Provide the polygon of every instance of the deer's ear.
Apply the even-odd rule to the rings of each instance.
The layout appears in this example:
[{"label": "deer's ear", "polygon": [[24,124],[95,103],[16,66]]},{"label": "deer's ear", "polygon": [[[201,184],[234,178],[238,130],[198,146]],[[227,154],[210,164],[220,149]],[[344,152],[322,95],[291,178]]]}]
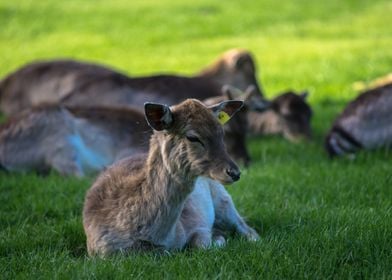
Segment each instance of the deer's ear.
[{"label": "deer's ear", "polygon": [[267,100],[262,96],[259,94],[254,85],[249,85],[242,97],[243,101],[244,99],[244,104],[248,109],[252,111],[263,112],[270,108],[271,106],[271,102]]},{"label": "deer's ear", "polygon": [[306,90],[300,93],[300,97],[304,100],[306,100],[309,94],[310,93]]},{"label": "deer's ear", "polygon": [[239,69],[243,69],[246,67],[250,68],[248,69],[253,69],[254,67],[253,62],[251,56],[247,53],[241,53],[237,58],[236,56],[235,64],[234,64],[236,69],[241,70]]},{"label": "deer's ear", "polygon": [[225,84],[227,85],[222,86],[222,90],[224,97],[225,95],[227,99],[230,100],[234,99],[233,94],[233,87],[231,85]]},{"label": "deer's ear", "polygon": [[172,112],[171,111],[169,107],[169,106],[161,104],[155,103],[148,103],[148,102],[144,104],[145,114],[146,120],[150,127],[158,131],[165,130],[163,129],[168,129],[172,126],[173,120]]},{"label": "deer's ear", "polygon": [[225,101],[213,106],[209,107],[215,115],[216,116],[218,120],[222,125],[229,121],[234,114],[241,109],[243,105],[243,101],[233,100],[229,100],[231,101]]}]

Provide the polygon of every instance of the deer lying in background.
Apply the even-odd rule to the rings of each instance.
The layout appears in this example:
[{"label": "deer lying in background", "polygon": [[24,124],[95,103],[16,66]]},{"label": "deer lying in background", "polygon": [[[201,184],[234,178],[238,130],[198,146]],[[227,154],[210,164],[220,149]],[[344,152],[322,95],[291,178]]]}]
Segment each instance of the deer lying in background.
[{"label": "deer lying in background", "polygon": [[71,175],[82,176],[87,173],[99,171],[116,160],[132,154],[146,152],[148,148],[148,140],[151,134],[151,129],[146,123],[143,115],[139,111],[128,108],[89,108],[67,108],[59,106],[43,106],[26,111],[0,126],[0,166],[4,169],[10,171],[36,171],[40,173],[45,173],[52,169],[63,175]]},{"label": "deer lying in background", "polygon": [[392,83],[366,91],[359,95],[356,99],[349,103],[342,113],[338,116],[333,125],[326,138],[325,147],[330,156],[339,156],[345,154],[352,154],[361,149],[375,149],[383,147],[390,147],[392,144]]},{"label": "deer lying in background", "polygon": [[[27,110],[0,127],[0,166],[9,171],[29,171],[34,170],[41,173],[46,172],[52,168],[56,170],[63,175],[73,175],[82,176],[87,173],[99,171],[106,166],[127,155],[148,151],[148,140],[152,132],[145,121],[143,112],[132,108],[82,107],[69,107],[54,105],[49,105]],[[246,110],[242,110],[224,126],[225,132],[224,140],[228,151],[231,156],[247,165],[250,159],[246,146]],[[227,87],[225,88],[226,99],[222,96],[206,100],[207,104],[212,105],[232,98],[231,94],[237,90]],[[243,94],[244,102],[244,108],[248,106],[253,89],[251,88]]]},{"label": "deer lying in background", "polygon": [[130,157],[115,164],[101,174],[87,193],[83,211],[83,224],[87,239],[88,254],[105,256],[117,252],[124,252],[145,249],[158,246],[168,250],[181,249],[186,245],[204,248],[210,246],[214,238],[220,245],[225,239],[221,236],[212,237],[213,225],[216,220],[218,224],[229,225],[252,240],[258,239],[257,233],[246,225],[237,213],[228,195],[220,185],[204,177],[223,183],[231,183],[238,180],[240,176],[239,169],[226,153],[223,143],[223,130],[218,120],[225,122],[241,107],[242,101],[227,101],[208,109],[198,100],[187,100],[171,108],[164,105],[149,103],[145,105],[146,120],[155,131],[150,140],[150,147],[148,155],[141,157]]},{"label": "deer lying in background", "polygon": [[255,135],[272,135],[277,134],[282,135],[287,139],[291,141],[297,141],[303,138],[309,139],[311,136],[311,121],[312,111],[310,107],[306,102],[307,92],[297,94],[291,91],[288,91],[274,98],[270,103],[269,109],[264,112],[248,112],[249,133]]},{"label": "deer lying in background", "polygon": [[252,97],[252,108],[257,110],[260,102],[263,109],[262,95],[256,79],[256,70],[254,61],[250,53],[244,50],[234,49],[225,53],[213,64],[192,77],[185,77],[173,75],[160,75],[144,77],[130,77],[104,66],[68,60],[57,60],[32,63],[22,67],[3,79],[0,83],[0,106],[3,113],[7,115],[18,113],[24,109],[44,103],[56,103],[60,102],[72,106],[133,106],[142,108],[144,102],[158,102],[166,104],[175,104],[187,98],[196,98],[200,100],[210,97],[221,95],[221,89],[223,85],[228,84],[245,91],[251,85],[256,88]]}]

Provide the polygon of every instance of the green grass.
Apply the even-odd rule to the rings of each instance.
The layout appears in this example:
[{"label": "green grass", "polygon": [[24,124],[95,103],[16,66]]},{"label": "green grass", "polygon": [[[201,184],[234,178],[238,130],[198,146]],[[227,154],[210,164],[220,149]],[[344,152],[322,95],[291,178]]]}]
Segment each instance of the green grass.
[{"label": "green grass", "polygon": [[356,93],[352,85],[357,81],[368,81],[392,71],[392,30],[387,18],[392,12],[392,2],[379,0],[281,1],[272,0],[206,1],[183,2],[178,0],[134,1],[10,1],[0,0],[0,77],[23,64],[39,58],[70,57],[104,63],[133,75],[163,72],[194,73],[217,57],[222,52],[233,47],[242,47],[253,51],[259,65],[259,78],[269,97],[287,88],[311,90],[310,101],[314,110],[314,142],[294,145],[276,137],[249,140],[254,164],[244,173],[240,182],[229,188],[238,209],[261,234],[262,242],[248,243],[237,237],[231,238],[226,248],[203,251],[188,251],[164,255],[145,254],[101,260],[86,257],[85,239],[81,223],[81,212],[84,196],[93,179],[62,178],[54,174],[46,178],[31,174],[0,174],[0,275],[4,278],[58,278],[63,279],[92,278],[228,278],[281,278],[303,279],[392,278],[392,193],[391,152],[361,153],[354,162],[347,159],[330,161],[323,150],[323,138],[335,116]]}]

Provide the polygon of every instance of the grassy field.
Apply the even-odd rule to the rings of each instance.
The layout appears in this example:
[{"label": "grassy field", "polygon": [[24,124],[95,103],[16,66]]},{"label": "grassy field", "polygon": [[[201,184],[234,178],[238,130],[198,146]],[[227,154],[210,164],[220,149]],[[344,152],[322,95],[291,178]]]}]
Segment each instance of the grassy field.
[{"label": "grassy field", "polygon": [[194,73],[217,57],[221,52],[234,47],[247,48],[253,52],[259,66],[259,79],[269,98],[288,88],[310,90],[310,102],[314,111],[314,142],[294,145],[276,137],[249,140],[254,164],[243,172],[242,180],[229,188],[238,209],[261,234],[262,241],[250,244],[233,235],[226,248],[203,251],[187,251],[161,256],[147,254],[101,260],[87,257],[81,219],[81,211],[85,193],[93,179],[62,178],[55,174],[45,177],[28,174],[0,174],[0,274],[3,279],[154,278],[275,278],[392,279],[392,177],[391,152],[361,153],[353,162],[347,159],[329,160],[323,150],[323,138],[337,113],[357,94],[354,85],[357,81],[367,82],[392,70],[392,28],[388,21],[392,11],[392,1],[373,0],[285,1],[267,0],[211,1],[149,0],[145,1],[12,1],[0,0],[0,77],[25,63],[41,58],[68,57],[104,63],[133,75],[163,72]]}]

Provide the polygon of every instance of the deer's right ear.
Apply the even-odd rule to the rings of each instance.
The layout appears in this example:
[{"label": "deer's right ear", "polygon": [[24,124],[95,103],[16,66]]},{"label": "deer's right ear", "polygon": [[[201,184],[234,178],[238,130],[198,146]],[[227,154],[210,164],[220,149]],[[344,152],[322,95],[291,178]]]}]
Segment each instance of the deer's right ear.
[{"label": "deer's right ear", "polygon": [[236,59],[234,64],[236,69],[244,69],[245,67],[249,67],[249,68],[254,70],[254,67],[252,59],[250,55],[251,54],[245,53],[241,53]]},{"label": "deer's right ear", "polygon": [[243,101],[233,100],[228,100],[230,101],[225,101],[213,106],[209,107],[209,108],[217,118],[218,120],[222,125],[226,123],[235,113],[241,109],[243,105]]},{"label": "deer's right ear", "polygon": [[169,106],[161,104],[155,103],[148,103],[148,102],[144,104],[145,114],[146,120],[150,127],[158,131],[159,131],[170,128],[173,122],[173,118],[172,113],[169,107]]}]

